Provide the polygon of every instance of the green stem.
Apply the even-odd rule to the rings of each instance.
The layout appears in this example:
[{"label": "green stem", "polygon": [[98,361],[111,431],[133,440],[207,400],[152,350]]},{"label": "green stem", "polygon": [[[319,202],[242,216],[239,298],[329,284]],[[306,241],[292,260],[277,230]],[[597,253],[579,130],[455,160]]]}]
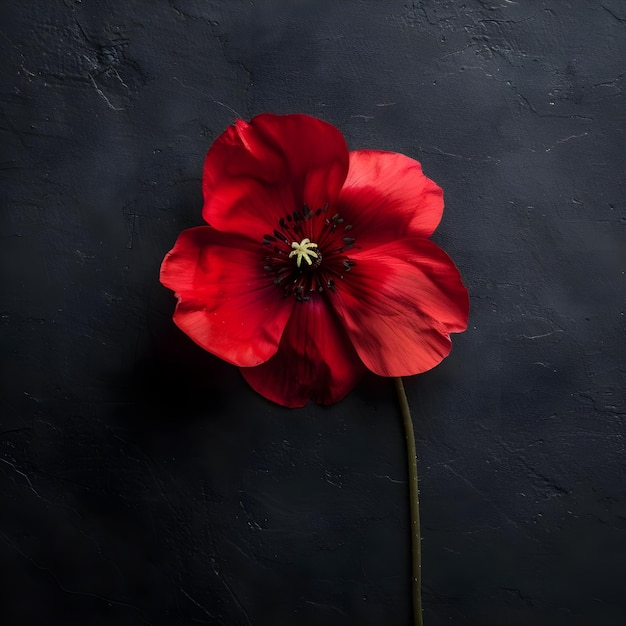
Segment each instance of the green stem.
[{"label": "green stem", "polygon": [[414,621],[414,626],[423,626],[421,591],[421,539],[419,509],[418,474],[417,469],[417,457],[413,424],[410,409],[402,380],[399,376],[394,380],[403,419],[407,450],[408,474],[410,505],[410,521],[412,556],[412,597]]}]

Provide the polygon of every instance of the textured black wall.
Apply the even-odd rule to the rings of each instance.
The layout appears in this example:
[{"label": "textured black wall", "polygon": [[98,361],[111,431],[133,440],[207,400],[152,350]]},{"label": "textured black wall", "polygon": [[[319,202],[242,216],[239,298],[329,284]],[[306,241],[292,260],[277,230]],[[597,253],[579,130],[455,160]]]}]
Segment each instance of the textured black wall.
[{"label": "textured black wall", "polygon": [[446,191],[446,214],[435,238],[458,263],[472,297],[471,325],[440,368],[405,382],[414,411],[421,476],[426,626],[621,626],[625,624],[626,482],[624,459],[624,222],[626,6],[624,2],[471,0],[377,1],[166,1],[24,0],[0,5],[1,347],[3,364],[0,451],[0,611],[7,626],[52,624],[399,625],[410,624],[408,521],[403,435],[390,381],[369,378],[343,402],[331,408],[280,409],[253,394],[234,369],[197,349],[170,321],[175,299],[158,282],[159,263],[181,229],[201,223],[200,174],[205,151],[230,122],[265,111],[310,113],[339,126],[352,148],[378,147],[415,157]]}]

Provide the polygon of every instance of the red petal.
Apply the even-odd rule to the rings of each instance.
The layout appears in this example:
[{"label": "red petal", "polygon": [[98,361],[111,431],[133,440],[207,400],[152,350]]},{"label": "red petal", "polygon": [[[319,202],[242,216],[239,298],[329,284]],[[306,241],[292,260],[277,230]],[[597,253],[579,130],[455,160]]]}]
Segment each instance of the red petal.
[{"label": "red petal", "polygon": [[161,267],[160,281],[167,287],[175,291],[179,300],[174,315],[174,321],[187,335],[206,350],[231,363],[241,366],[254,366],[266,361],[276,353],[294,302],[285,298],[263,269],[261,245],[257,250],[240,237],[220,232],[206,226],[186,230],[181,233],[173,248],[166,256]]},{"label": "red petal", "polygon": [[298,407],[306,405],[310,399],[320,404],[332,404],[346,396],[359,380],[365,369],[341,326],[323,298],[315,296],[305,304],[297,302],[284,334],[277,354],[264,364],[253,368],[242,368],[243,376],[255,390],[269,400],[288,407]]},{"label": "red petal", "polygon": [[345,222],[352,223],[358,244],[390,241],[409,236],[430,236],[439,224],[443,210],[443,190],[423,174],[420,163],[402,154],[370,150],[351,151],[349,171],[336,208]]},{"label": "red petal", "polygon": [[432,368],[447,356],[451,348],[449,333],[466,329],[469,309],[468,295],[455,265],[445,253],[428,239],[420,238],[388,243],[366,251],[359,251],[352,255],[356,263],[342,283],[338,283],[333,302],[362,361],[374,373],[384,376],[402,376],[416,374]]},{"label": "red petal", "polygon": [[242,234],[258,241],[267,233],[272,233],[280,218],[301,209],[305,202],[311,209],[321,208],[325,203],[333,204],[336,199],[348,172],[348,150],[342,134],[332,125],[312,117],[300,114],[281,116],[270,114],[262,114],[252,119],[250,124],[240,119],[219,137],[208,152],[204,165],[203,182],[204,203],[203,217],[211,225],[220,230]]}]

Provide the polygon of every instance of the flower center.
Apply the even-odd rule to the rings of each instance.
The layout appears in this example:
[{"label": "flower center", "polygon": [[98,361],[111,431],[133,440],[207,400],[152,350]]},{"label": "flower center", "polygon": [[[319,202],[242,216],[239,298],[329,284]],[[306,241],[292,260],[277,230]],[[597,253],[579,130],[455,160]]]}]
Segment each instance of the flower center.
[{"label": "flower center", "polygon": [[344,220],[337,213],[332,218],[327,217],[328,205],[313,211],[305,204],[301,210],[296,210],[280,219],[277,227],[272,234],[265,234],[262,243],[268,249],[263,259],[263,269],[272,275],[273,283],[281,288],[285,297],[294,295],[298,301],[306,302],[314,295],[329,291],[334,294],[338,285],[356,263],[345,253],[354,247],[355,238],[347,236],[353,225],[344,225]]},{"label": "flower center", "polygon": [[296,264],[299,269],[301,266],[302,260],[303,258],[310,267],[313,263],[313,260],[317,260],[320,259],[319,254],[314,249],[318,248],[317,244],[312,242],[307,238],[305,238],[299,243],[295,241],[290,246],[294,249],[289,253],[289,258],[296,256]]}]

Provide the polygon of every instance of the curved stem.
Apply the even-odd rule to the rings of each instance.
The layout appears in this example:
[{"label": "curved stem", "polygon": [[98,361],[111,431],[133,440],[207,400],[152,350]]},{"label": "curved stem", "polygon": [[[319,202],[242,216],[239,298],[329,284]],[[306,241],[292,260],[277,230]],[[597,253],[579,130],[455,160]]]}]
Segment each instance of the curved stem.
[{"label": "curved stem", "polygon": [[402,380],[399,376],[394,380],[402,415],[406,441],[407,452],[408,474],[410,505],[410,519],[412,555],[412,598],[413,604],[414,626],[423,626],[421,591],[421,536],[420,527],[417,458],[414,431],[410,409]]}]

